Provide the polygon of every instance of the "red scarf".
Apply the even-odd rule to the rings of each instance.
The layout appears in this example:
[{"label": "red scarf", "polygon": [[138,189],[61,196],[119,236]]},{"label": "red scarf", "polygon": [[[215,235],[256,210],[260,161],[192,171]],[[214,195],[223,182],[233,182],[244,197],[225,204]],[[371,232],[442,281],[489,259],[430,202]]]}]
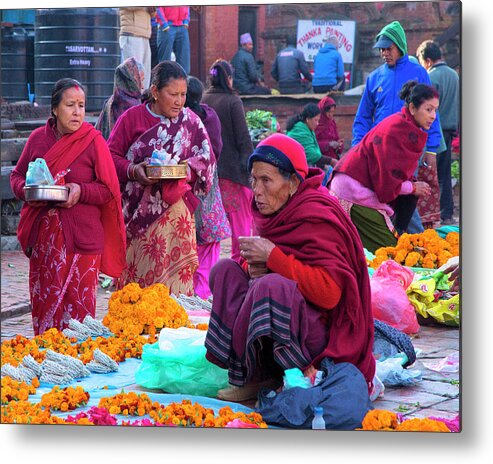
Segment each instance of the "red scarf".
[{"label": "red scarf", "polygon": [[375,361],[372,353],[373,345],[373,319],[371,309],[371,299],[369,278],[362,243],[354,226],[335,198],[331,197],[326,189],[320,186],[324,176],[319,168],[311,168],[306,180],[301,183],[296,194],[290,199],[285,207],[275,215],[265,216],[259,213],[253,202],[254,221],[259,235],[272,241],[286,254],[293,255],[304,264],[324,267],[342,290],[341,300],[337,306],[328,312],[328,344],[325,350],[312,363],[317,366],[324,357],[330,357],[336,362],[351,362],[359,368],[370,384],[375,373]]},{"label": "red scarf", "polygon": [[401,112],[392,115],[384,119],[365,135],[363,139],[346,153],[334,168],[334,172],[341,172],[348,175],[376,193],[379,201],[383,203],[389,203],[399,196],[401,186],[403,182],[412,178],[424,149],[427,141],[427,133],[417,125],[407,108],[403,108]]},{"label": "red scarf", "polygon": [[[119,183],[111,156],[105,142],[100,133],[91,124],[84,122],[80,128],[73,133],[64,136],[52,146],[44,156],[44,158],[51,173],[55,174],[62,170],[67,170],[74,161],[94,142],[96,146],[97,153],[95,171],[97,179],[109,188],[113,198],[107,204],[100,206],[101,212],[101,218],[104,230],[105,241],[101,261],[101,271],[109,276],[118,277],[126,265],[126,244],[125,231],[121,207],[121,197]],[[34,208],[24,203],[17,232],[18,238],[22,248],[26,253],[30,232],[40,211],[39,208]],[[50,121],[47,121],[47,130],[49,130]]]}]

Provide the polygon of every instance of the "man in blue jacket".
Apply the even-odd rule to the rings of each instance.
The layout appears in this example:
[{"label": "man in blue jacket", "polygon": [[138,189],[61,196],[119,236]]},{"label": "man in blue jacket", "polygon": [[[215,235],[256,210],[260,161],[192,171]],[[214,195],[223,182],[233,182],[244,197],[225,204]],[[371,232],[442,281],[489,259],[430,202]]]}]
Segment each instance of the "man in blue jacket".
[{"label": "man in blue jacket", "polygon": [[[410,80],[415,80],[422,84],[432,85],[430,78],[425,68],[409,59],[405,32],[401,25],[398,21],[394,21],[383,28],[377,36],[374,48],[379,48],[381,57],[385,62],[368,76],[363,94],[353,124],[353,135],[352,146],[356,145],[368,131],[385,118],[400,111],[405,104],[399,97],[399,93],[404,83]],[[438,111],[437,116],[428,133],[428,140],[422,161],[436,170],[436,155],[442,143],[442,136]],[[424,230],[416,210],[408,233],[418,233]]]},{"label": "man in blue jacket", "polygon": [[338,40],[334,35],[323,39],[324,46],[318,52],[314,59],[314,74],[312,84],[315,93],[325,93],[331,90],[343,90],[345,81],[344,66],[342,57],[338,50],[339,44]]}]

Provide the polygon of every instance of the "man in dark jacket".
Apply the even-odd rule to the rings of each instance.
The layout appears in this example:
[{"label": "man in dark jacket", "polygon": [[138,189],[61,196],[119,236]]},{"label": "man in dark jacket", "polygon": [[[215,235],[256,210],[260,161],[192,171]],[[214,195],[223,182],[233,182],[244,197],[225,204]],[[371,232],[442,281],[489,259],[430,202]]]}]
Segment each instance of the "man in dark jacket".
[{"label": "man in dark jacket", "polygon": [[453,216],[454,205],[451,178],[451,143],[457,132],[459,125],[459,76],[455,70],[449,67],[442,57],[440,46],[432,40],[427,40],[420,44],[417,50],[417,56],[420,63],[428,72],[432,83],[439,93],[439,107],[441,126],[447,149],[437,154],[437,171],[440,187],[440,198],[441,220],[445,225],[454,223]]},{"label": "man in dark jacket", "polygon": [[249,33],[246,33],[240,36],[240,47],[238,51],[231,60],[231,63],[234,69],[233,84],[234,88],[241,94],[249,95],[262,94],[271,94],[270,89],[264,86],[260,85],[260,80],[257,72],[255,60],[252,54],[253,46],[253,41]]},{"label": "man in dark jacket", "polygon": [[[271,70],[271,75],[279,84],[279,89],[282,94],[296,94],[305,93],[309,88],[309,83],[313,80],[307,64],[303,52],[296,48],[296,35],[290,34],[286,39],[286,47],[281,50],[277,55],[273,63]],[[301,77],[301,73],[308,82],[303,84]]]}]

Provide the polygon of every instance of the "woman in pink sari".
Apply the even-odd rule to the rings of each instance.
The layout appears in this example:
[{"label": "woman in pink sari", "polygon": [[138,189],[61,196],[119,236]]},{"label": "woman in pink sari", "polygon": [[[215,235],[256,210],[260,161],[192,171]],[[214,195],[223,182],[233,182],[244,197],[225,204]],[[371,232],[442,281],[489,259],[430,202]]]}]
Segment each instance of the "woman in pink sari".
[{"label": "woman in pink sari", "polygon": [[[109,146],[123,190],[122,197],[124,218],[127,230],[127,268],[117,284],[118,289],[130,282],[137,282],[142,288],[159,282],[166,285],[171,293],[193,295],[193,277],[198,265],[195,224],[193,214],[199,202],[196,196],[208,194],[212,184],[215,161],[208,135],[199,117],[189,109],[184,107],[187,89],[187,75],[179,64],[169,61],[163,61],[152,70],[150,87],[144,96],[144,103],[128,109],[118,120],[108,140]],[[145,167],[154,150],[164,150],[179,162],[188,160],[189,174],[187,179],[173,180],[154,180],[147,177]]]},{"label": "woman in pink sari", "polygon": [[114,277],[119,277],[125,265],[125,237],[119,185],[114,166],[105,141],[100,132],[84,121],[86,94],[80,83],[73,79],[68,78],[57,81],[53,89],[51,103],[52,116],[43,127],[36,129],[31,135],[11,176],[11,188],[18,199],[25,200],[24,189],[29,163],[38,158],[43,158],[53,176],[63,171],[67,171],[64,181],[70,192],[67,201],[62,203],[35,202],[31,201],[24,204],[18,229],[18,238],[24,252],[30,259],[29,283],[34,333],[38,335],[51,328],[63,330],[71,319],[83,321],[86,315],[95,316],[97,287],[99,271]]}]

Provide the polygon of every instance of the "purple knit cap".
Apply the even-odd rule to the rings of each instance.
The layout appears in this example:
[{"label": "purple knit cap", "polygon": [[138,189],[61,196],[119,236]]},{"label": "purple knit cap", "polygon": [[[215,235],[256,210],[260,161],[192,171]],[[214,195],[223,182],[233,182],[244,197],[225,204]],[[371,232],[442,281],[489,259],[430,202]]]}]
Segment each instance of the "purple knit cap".
[{"label": "purple knit cap", "polygon": [[243,45],[249,43],[253,43],[252,37],[251,37],[250,33],[245,33],[240,36],[240,44]]}]

